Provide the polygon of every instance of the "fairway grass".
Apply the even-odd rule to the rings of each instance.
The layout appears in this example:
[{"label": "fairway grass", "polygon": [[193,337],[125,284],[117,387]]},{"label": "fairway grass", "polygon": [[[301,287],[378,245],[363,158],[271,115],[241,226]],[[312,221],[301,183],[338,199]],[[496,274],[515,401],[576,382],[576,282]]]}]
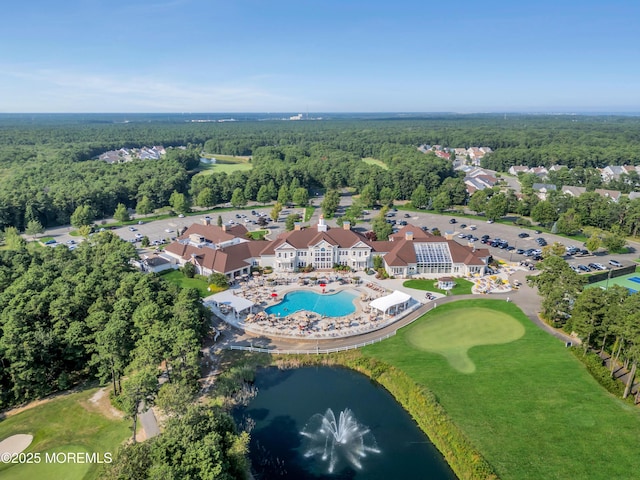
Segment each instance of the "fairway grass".
[{"label": "fairway grass", "polygon": [[380,160],[371,157],[367,157],[362,159],[363,162],[368,164],[377,166],[385,170],[388,170],[389,168],[385,163]]},{"label": "fairway grass", "polygon": [[74,480],[98,478],[100,464],[75,463],[71,462],[61,463],[45,463],[45,453],[95,453],[102,459],[107,452],[115,455],[117,449],[130,435],[130,421],[105,417],[94,404],[88,401],[98,389],[91,389],[84,391],[61,396],[0,421],[0,440],[19,433],[31,434],[35,437],[24,453],[39,453],[42,460],[39,464],[0,464],[0,478],[14,480],[51,479],[69,479]]},{"label": "fairway grass", "polygon": [[476,369],[474,362],[469,358],[468,351],[475,346],[507,343],[516,340],[524,335],[525,329],[518,321],[508,314],[484,308],[471,308],[450,310],[438,315],[430,321],[416,324],[407,340],[414,347],[444,356],[452,367],[463,373],[473,373]]},{"label": "fairway grass", "polygon": [[[637,453],[640,428],[640,412],[607,392],[594,380],[583,365],[556,339],[534,325],[515,305],[503,301],[482,299],[453,302],[434,309],[388,340],[363,348],[362,353],[401,369],[416,382],[433,392],[448,414],[493,467],[502,480],[576,479],[605,480],[637,477],[640,467],[640,457]],[[469,313],[470,318],[476,309],[494,310],[498,317],[508,315],[524,329],[524,335],[512,341],[495,345],[476,345],[466,353],[475,366],[474,373],[464,373],[452,367],[447,356],[415,347],[413,336],[433,335],[427,344],[432,345],[439,341],[452,343],[450,329],[426,328],[425,324],[442,322]],[[473,337],[474,331],[461,331],[460,337]]]}]

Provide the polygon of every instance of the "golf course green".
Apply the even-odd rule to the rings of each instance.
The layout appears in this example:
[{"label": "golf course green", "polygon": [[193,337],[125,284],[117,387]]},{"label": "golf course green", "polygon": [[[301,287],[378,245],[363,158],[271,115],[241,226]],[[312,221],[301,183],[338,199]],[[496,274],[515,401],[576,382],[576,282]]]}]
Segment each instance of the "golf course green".
[{"label": "golf course green", "polygon": [[498,344],[511,342],[523,336],[525,332],[524,326],[511,316],[505,313],[486,308],[471,308],[467,309],[448,309],[433,318],[428,322],[420,322],[413,327],[411,335],[407,337],[410,344],[416,348],[439,354],[445,357],[453,368],[463,373],[473,373],[476,369],[474,362],[469,358],[468,351],[475,346]]},{"label": "golf course green", "polygon": [[502,480],[576,479],[607,480],[614,478],[637,478],[640,471],[640,457],[637,453],[640,424],[640,411],[610,394],[597,383],[578,359],[558,340],[536,326],[516,305],[500,300],[479,299],[458,301],[438,306],[387,340],[362,348],[362,354],[400,369],[415,382],[433,393],[448,415],[490,464]]}]

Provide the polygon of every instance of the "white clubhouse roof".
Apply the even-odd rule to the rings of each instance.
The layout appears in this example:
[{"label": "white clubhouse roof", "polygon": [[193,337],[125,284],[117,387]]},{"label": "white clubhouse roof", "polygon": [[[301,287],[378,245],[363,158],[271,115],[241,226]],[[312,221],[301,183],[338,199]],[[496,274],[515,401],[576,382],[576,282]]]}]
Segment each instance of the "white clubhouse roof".
[{"label": "white clubhouse roof", "polygon": [[203,299],[205,305],[208,303],[214,302],[218,304],[227,304],[237,312],[241,312],[252,307],[256,304],[255,303],[243,297],[234,295],[232,290],[228,290],[209,296]]},{"label": "white clubhouse roof", "polygon": [[370,303],[370,307],[375,309],[379,311],[386,312],[390,308],[394,306],[408,302],[412,298],[409,294],[396,290],[388,295],[374,300]]}]

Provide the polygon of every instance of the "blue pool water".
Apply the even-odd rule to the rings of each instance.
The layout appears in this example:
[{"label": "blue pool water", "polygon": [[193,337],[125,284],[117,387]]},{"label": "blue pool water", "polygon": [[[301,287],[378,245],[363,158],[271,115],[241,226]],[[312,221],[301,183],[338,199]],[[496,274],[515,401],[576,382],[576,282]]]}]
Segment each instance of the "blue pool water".
[{"label": "blue pool water", "polygon": [[640,283],[640,277],[637,277],[633,276],[635,277],[630,277],[629,280],[636,283]]},{"label": "blue pool water", "polygon": [[327,317],[339,317],[348,315],[355,312],[355,305],[353,302],[356,297],[355,294],[344,290],[334,294],[318,294],[314,292],[304,291],[294,291],[286,294],[281,302],[266,309],[266,313],[277,315],[284,317],[299,311],[304,310],[311,311]]}]

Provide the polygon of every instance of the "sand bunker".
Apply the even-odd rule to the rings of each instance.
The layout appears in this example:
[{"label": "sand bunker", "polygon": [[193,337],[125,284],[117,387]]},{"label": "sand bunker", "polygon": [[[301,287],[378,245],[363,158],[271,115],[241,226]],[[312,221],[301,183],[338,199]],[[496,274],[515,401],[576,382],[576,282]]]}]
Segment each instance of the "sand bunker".
[{"label": "sand bunker", "polygon": [[13,454],[19,453],[25,450],[31,443],[33,439],[33,436],[28,434],[17,434],[0,441],[0,454],[6,453]]}]

